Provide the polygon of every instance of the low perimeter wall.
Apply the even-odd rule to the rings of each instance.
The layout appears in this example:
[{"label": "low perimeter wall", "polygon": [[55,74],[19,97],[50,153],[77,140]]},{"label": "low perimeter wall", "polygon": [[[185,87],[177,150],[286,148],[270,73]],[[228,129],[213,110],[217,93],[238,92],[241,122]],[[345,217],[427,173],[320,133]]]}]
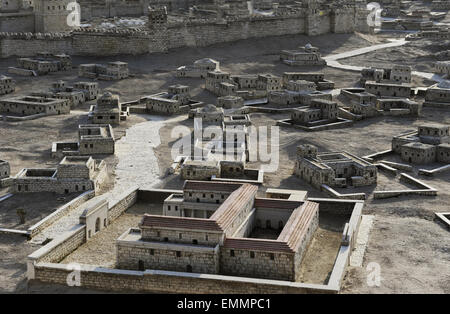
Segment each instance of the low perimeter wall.
[{"label": "low perimeter wall", "polygon": [[73,209],[76,208],[88,200],[95,196],[95,192],[91,190],[82,194],[68,203],[62,206],[54,212],[43,219],[36,224],[30,227],[28,231],[31,238],[47,227],[57,220],[65,215]]},{"label": "low perimeter wall", "polygon": [[[94,289],[114,291],[133,291],[167,293],[197,293],[201,294],[216,293],[242,294],[259,293],[338,293],[337,289],[324,285],[305,284],[281,281],[203,274],[198,274],[152,270],[142,271],[131,271],[102,268],[94,266],[84,266],[82,265],[79,270],[80,286],[87,288]],[[37,263],[34,268],[34,279],[51,283],[66,285],[68,276],[74,270],[70,266],[61,264],[45,263]]]}]

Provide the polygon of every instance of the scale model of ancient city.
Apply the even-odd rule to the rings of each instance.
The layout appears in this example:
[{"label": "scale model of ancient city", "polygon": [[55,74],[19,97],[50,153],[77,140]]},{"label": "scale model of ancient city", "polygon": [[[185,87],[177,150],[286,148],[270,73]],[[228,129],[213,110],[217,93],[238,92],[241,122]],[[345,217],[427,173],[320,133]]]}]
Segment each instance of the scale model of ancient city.
[{"label": "scale model of ancient city", "polygon": [[0,292],[27,293],[68,292],[233,293],[450,293],[450,1],[352,0],[55,0],[0,0]]}]

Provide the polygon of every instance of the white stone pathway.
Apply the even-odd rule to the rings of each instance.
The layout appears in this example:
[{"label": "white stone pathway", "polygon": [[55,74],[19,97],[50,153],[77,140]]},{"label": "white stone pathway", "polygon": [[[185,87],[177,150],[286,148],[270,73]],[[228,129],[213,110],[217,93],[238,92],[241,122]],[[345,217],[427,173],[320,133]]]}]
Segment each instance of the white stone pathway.
[{"label": "white stone pathway", "polygon": [[[341,64],[338,60],[339,60],[356,56],[369,53],[377,50],[389,48],[402,46],[408,43],[409,42],[404,39],[390,39],[389,43],[375,45],[357,49],[337,54],[334,54],[323,57],[327,62],[327,66],[339,69],[351,71],[360,72],[364,67],[345,64]],[[440,76],[433,73],[414,71],[413,70],[412,74],[417,76],[438,82],[445,80]]]},{"label": "white stone pathway", "polygon": [[116,155],[118,159],[118,163],[115,172],[116,176],[114,189],[111,192],[95,197],[77,208],[72,210],[34,237],[31,242],[38,244],[48,239],[53,239],[57,236],[69,230],[75,225],[79,224],[79,217],[87,207],[107,197],[112,200],[120,196],[122,192],[134,186],[149,188],[154,186],[160,182],[160,175],[158,163],[154,150],[160,143],[159,129],[166,123],[184,119],[184,117],[180,116],[173,118],[154,116],[142,115],[149,120],[135,125],[130,128],[126,131],[126,135],[116,142]]}]

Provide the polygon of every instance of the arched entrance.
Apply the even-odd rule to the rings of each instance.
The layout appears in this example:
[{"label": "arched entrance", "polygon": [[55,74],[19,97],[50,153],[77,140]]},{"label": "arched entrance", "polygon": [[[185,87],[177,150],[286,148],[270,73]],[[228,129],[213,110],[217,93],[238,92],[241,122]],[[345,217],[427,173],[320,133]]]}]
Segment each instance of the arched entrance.
[{"label": "arched entrance", "polygon": [[99,216],[96,220],[95,225],[95,232],[101,231],[100,230],[100,219]]}]

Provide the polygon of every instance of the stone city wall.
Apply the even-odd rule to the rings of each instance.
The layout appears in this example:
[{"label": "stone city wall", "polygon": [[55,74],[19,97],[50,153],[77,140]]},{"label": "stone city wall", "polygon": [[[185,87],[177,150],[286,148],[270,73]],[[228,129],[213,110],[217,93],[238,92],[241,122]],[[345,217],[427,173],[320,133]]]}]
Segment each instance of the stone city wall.
[{"label": "stone city wall", "polygon": [[140,33],[124,31],[118,32],[111,31],[97,32],[84,31],[80,32],[74,32],[72,36],[72,55],[99,56],[106,56],[124,54],[129,54],[134,55],[149,53],[149,38],[145,33],[141,35]]},{"label": "stone city wall", "polygon": [[[260,18],[238,20],[222,24],[212,21],[203,23],[199,22],[174,24],[169,26],[167,32],[167,49],[185,47],[191,47],[206,46],[223,42],[228,42],[251,38],[255,38],[293,34],[300,34],[305,33],[305,18],[299,15],[298,16],[286,17]],[[321,30],[320,33],[326,33],[326,30]]]},{"label": "stone city wall", "polygon": [[[109,56],[123,54],[130,54],[135,55],[156,52],[163,52],[173,48],[206,46],[223,42],[230,42],[243,39],[294,34],[307,34],[307,24],[302,13],[288,16],[262,17],[241,19],[222,23],[210,20],[203,21],[199,20],[169,24],[164,28],[149,32],[145,29],[134,30],[75,30],[71,33],[34,34],[30,33],[0,33],[0,57],[19,56],[32,56],[38,51],[44,50],[53,53],[64,53],[75,55]],[[330,15],[325,15],[318,17],[316,34],[324,34],[330,32]]]},{"label": "stone city wall", "polygon": [[26,57],[35,56],[37,52],[45,50],[50,53],[55,54],[64,53],[69,54],[73,54],[72,44],[72,40],[69,34],[43,34],[21,33],[0,33],[0,57],[4,58],[14,56]]}]

